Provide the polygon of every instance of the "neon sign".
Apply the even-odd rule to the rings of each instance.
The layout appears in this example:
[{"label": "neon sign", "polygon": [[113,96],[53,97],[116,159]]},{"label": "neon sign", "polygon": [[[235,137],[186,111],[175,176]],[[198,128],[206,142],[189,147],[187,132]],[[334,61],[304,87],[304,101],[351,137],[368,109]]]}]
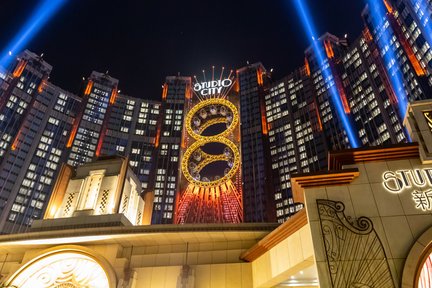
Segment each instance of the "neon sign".
[{"label": "neon sign", "polygon": [[231,86],[233,82],[232,80],[227,78],[227,79],[220,80],[216,80],[205,82],[198,83],[194,84],[194,91],[199,93],[203,96],[207,96],[221,94],[223,89],[223,88],[227,88]]},{"label": "neon sign", "polygon": [[415,189],[411,191],[412,198],[415,203],[417,209],[421,209],[423,211],[432,211],[432,168],[426,168],[424,169],[412,169],[392,171],[387,171],[383,173],[382,177],[383,181],[382,183],[384,188],[389,192],[395,194],[399,194],[408,189],[412,189],[413,187],[420,188],[427,188],[425,189]]}]

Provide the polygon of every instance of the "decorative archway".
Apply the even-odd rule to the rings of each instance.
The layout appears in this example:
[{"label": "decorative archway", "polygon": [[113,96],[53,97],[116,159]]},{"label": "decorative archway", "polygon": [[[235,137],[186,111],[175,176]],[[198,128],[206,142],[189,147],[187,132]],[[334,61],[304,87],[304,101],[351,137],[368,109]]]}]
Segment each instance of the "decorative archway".
[{"label": "decorative archway", "polygon": [[432,287],[432,244],[430,244],[428,248],[427,253],[423,256],[424,259],[419,266],[419,268],[417,272],[416,280],[417,282],[415,287],[422,288],[427,288]]},{"label": "decorative archway", "polygon": [[17,272],[12,275],[6,283],[8,287],[33,288],[76,288],[80,287],[93,288],[114,288],[116,284],[115,274],[107,261],[103,258],[87,248],[78,246],[60,246],[45,251],[22,266]]},{"label": "decorative archway", "polygon": [[419,237],[412,247],[406,259],[403,272],[402,279],[402,288],[414,287],[415,288],[425,288],[432,287],[432,227],[431,227]]}]

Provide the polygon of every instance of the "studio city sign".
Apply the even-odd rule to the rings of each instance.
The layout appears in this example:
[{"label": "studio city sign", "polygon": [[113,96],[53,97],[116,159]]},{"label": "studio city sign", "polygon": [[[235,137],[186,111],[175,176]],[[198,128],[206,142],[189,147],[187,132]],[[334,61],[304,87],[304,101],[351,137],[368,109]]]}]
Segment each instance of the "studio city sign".
[{"label": "studio city sign", "polygon": [[411,192],[412,198],[415,203],[417,209],[420,209],[424,211],[432,211],[432,168],[426,168],[422,169],[411,169],[392,171],[387,171],[382,174],[383,184],[384,188],[389,192],[396,194],[400,194],[406,190],[410,190]]},{"label": "studio city sign", "polygon": [[206,82],[196,83],[194,85],[194,91],[198,93],[202,96],[207,96],[221,94],[223,89],[223,88],[227,88],[231,86],[233,82],[231,79],[225,78],[227,79],[219,80],[215,80]]}]

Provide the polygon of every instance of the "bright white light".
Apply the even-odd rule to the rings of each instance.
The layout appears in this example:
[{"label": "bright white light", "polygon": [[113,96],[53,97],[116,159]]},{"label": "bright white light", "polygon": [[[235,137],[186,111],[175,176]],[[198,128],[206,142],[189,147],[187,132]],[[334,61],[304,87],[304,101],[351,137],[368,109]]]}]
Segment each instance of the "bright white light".
[{"label": "bright white light", "polygon": [[11,245],[42,245],[63,244],[68,244],[86,242],[87,242],[110,239],[113,237],[111,236],[104,236],[100,235],[102,236],[93,236],[71,237],[57,238],[43,239],[27,240],[8,242],[4,242],[2,245],[6,246]]},{"label": "bright white light", "polygon": [[74,252],[61,252],[43,258],[31,264],[22,271],[13,280],[8,287],[33,288],[58,287],[78,287],[101,288],[109,287],[109,283],[108,278],[103,268],[93,259],[86,255]]}]

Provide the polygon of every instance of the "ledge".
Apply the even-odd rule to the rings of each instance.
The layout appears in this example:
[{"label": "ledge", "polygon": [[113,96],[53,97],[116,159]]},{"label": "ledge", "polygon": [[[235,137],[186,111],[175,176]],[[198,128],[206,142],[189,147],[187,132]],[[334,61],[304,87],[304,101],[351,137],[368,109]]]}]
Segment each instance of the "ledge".
[{"label": "ledge", "polygon": [[293,234],[303,227],[308,223],[307,216],[304,208],[297,213],[266,236],[262,239],[256,244],[240,256],[240,260],[241,259],[248,262],[252,262]]}]

